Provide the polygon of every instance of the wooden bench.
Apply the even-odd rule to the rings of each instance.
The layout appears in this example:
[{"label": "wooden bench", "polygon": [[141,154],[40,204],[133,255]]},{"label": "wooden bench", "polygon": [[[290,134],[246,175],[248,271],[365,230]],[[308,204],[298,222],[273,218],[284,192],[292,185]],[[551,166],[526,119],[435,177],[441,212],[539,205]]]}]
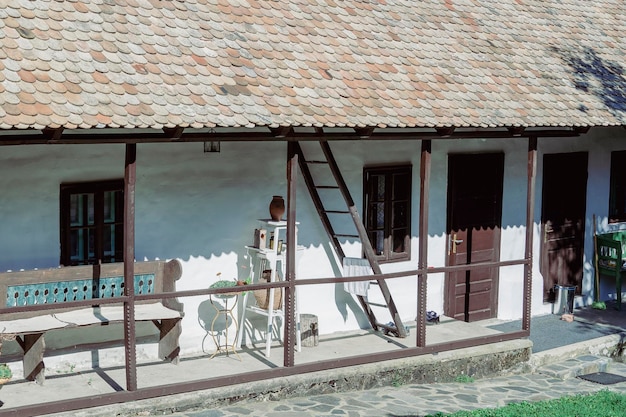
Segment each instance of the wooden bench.
[{"label": "wooden bench", "polygon": [[608,276],[615,279],[616,287],[617,307],[621,310],[622,294],[622,278],[626,273],[626,231],[621,231],[617,232],[601,234],[596,235],[596,249],[599,277]]},{"label": "wooden bench", "polygon": [[[51,330],[75,328],[124,322],[123,303],[84,306],[71,306],[72,301],[109,298],[123,296],[124,284],[123,262],[91,266],[75,266],[50,269],[0,273],[0,300],[5,300],[4,307],[9,308],[46,304],[55,305],[52,310],[11,312],[0,314],[0,333],[14,334],[23,352],[24,378],[43,384],[45,367],[43,360],[45,349],[44,333]],[[177,364],[179,359],[179,339],[184,306],[175,299],[166,299],[135,301],[135,321],[149,321],[154,323],[159,330],[158,356]],[[139,262],[134,264],[134,278],[135,295],[152,294],[175,291],[175,282],[182,275],[182,265],[176,260],[167,262],[163,261]]]}]

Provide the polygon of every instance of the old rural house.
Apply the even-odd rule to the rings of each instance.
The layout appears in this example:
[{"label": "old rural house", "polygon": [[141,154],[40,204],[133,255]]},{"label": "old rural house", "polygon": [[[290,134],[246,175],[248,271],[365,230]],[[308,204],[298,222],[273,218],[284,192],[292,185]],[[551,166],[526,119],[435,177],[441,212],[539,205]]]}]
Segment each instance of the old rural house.
[{"label": "old rural house", "polygon": [[[6,3],[0,9],[0,221],[0,329],[5,339],[0,362],[9,361],[15,380],[44,380],[45,374],[126,365],[126,399],[156,395],[136,382],[136,362],[210,356],[226,337],[226,353],[239,354],[239,342],[268,356],[284,353],[284,360],[251,378],[248,367],[234,372],[241,381],[332,367],[330,356],[299,366],[299,321],[303,314],[316,317],[320,338],[375,327],[405,347],[391,353],[367,349],[358,356],[345,355],[346,365],[527,337],[530,316],[552,313],[555,285],[575,287],[576,305],[590,305],[595,294],[594,233],[618,230],[626,219],[626,5],[619,1],[457,0],[270,1],[260,0],[26,0]],[[252,310],[254,290],[240,295],[225,329],[215,329],[216,309],[227,307],[212,283],[248,281],[264,294],[281,287],[276,321]],[[489,319],[522,320],[518,333],[428,340],[426,320],[430,310],[462,326]],[[268,204],[274,195],[284,196],[286,211],[279,222],[269,222]],[[600,300],[616,299],[620,291],[609,276],[600,280]],[[25,416],[56,409],[42,404],[21,408]],[[206,376],[205,388],[226,383],[227,374]],[[257,246],[270,247],[271,232],[276,233],[270,256]],[[258,283],[267,268],[274,281]],[[60,407],[75,407],[79,400],[67,399]],[[120,401],[112,394],[100,403]],[[259,255],[270,263],[258,265]]]}]

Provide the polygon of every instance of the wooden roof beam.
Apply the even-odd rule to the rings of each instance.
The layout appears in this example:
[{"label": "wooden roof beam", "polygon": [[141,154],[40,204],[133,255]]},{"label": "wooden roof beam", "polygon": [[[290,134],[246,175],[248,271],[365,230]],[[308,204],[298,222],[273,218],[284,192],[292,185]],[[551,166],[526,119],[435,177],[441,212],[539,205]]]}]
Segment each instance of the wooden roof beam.
[{"label": "wooden roof beam", "polygon": [[440,127],[442,128],[437,128],[435,129],[438,135],[439,135],[442,137],[450,137],[454,133],[455,127]]},{"label": "wooden roof beam", "polygon": [[373,133],[375,129],[375,127],[355,127],[354,130],[357,135],[362,139],[366,139],[370,137]]},{"label": "wooden roof beam", "polygon": [[515,126],[513,127],[509,127],[508,130],[511,134],[513,136],[517,137],[521,136],[524,132],[525,131],[525,127],[519,126]]},{"label": "wooden roof beam", "polygon": [[[234,132],[221,132],[209,133],[204,131],[200,132],[187,128],[177,140],[177,133],[142,132],[136,133],[115,131],[108,133],[103,128],[96,133],[91,131],[51,129],[36,132],[0,132],[0,146],[11,145],[68,144],[123,143],[201,142],[212,141],[269,141],[276,140],[315,141],[343,141],[358,140],[356,133],[348,131],[329,132],[325,129],[316,128],[314,132],[300,132],[287,129],[274,133],[270,131]],[[488,130],[464,131],[456,131],[451,133],[450,129],[429,132],[401,131],[376,128],[374,132],[363,140],[415,140],[480,139],[504,139],[512,137],[510,132],[506,130],[492,131]],[[550,129],[525,129],[521,137],[536,137],[549,138],[570,137],[586,132],[585,128],[566,127],[558,130]],[[276,136],[286,134],[290,136]],[[443,135],[450,133],[449,137]]]},{"label": "wooden roof beam", "polygon": [[42,130],[42,133],[45,139],[48,143],[53,143],[58,141],[61,139],[64,129],[63,127],[62,127],[54,129],[50,128],[46,128]]},{"label": "wooden roof beam", "polygon": [[280,126],[282,127],[274,128],[270,128],[270,130],[272,134],[275,138],[284,138],[287,136],[291,135],[293,132],[293,127],[289,126]]},{"label": "wooden roof beam", "polygon": [[162,129],[165,134],[165,136],[169,138],[173,141],[180,140],[182,136],[184,131],[184,127],[178,127],[178,126],[174,128],[165,128],[165,127]]}]

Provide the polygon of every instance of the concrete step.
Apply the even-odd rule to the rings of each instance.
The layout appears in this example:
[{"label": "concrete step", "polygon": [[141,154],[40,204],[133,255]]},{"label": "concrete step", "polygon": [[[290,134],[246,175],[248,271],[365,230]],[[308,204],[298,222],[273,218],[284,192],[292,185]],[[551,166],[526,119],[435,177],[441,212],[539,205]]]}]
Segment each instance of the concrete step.
[{"label": "concrete step", "polygon": [[589,355],[583,355],[550,364],[545,365],[538,368],[537,372],[542,374],[551,376],[563,380],[576,377],[582,375],[599,372],[607,372],[611,361],[611,359],[605,356]]}]

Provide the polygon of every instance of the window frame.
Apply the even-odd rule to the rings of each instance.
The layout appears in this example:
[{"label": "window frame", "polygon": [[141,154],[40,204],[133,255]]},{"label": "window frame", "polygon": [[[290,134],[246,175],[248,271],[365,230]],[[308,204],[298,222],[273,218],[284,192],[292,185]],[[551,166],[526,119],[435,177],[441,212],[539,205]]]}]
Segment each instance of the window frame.
[{"label": "window frame", "polygon": [[[412,213],[411,209],[412,191],[412,165],[408,164],[392,165],[364,167],[363,172],[363,216],[365,229],[376,254],[376,258],[379,263],[386,263],[403,261],[407,261],[411,259],[411,217]],[[383,176],[385,180],[385,187],[383,205],[384,218],[383,235],[383,253],[379,255],[376,249],[376,242],[372,242],[372,231],[370,226],[373,222],[370,218],[373,214],[372,208],[373,202],[370,193],[370,185],[371,177],[374,176]],[[394,203],[405,202],[406,206],[406,217],[404,220],[404,226],[393,226],[394,218]],[[404,251],[395,253],[392,249],[393,235],[394,229],[406,229],[406,233],[404,237]],[[403,192],[403,198],[394,198],[394,192],[393,183],[394,175],[405,175],[407,179],[406,188]],[[390,212],[390,216],[385,214]]]},{"label": "window frame", "polygon": [[[98,263],[123,262],[123,258],[124,220],[124,179],[110,180],[60,184],[60,264],[65,266],[82,265],[90,265]],[[71,260],[71,231],[76,228],[86,228],[86,225],[76,226],[71,226],[71,196],[78,194],[94,194],[94,219],[92,228],[94,232],[94,258],[90,260],[88,249],[84,250],[86,254],[81,261],[77,262]],[[120,201],[115,201],[116,207],[116,215],[113,222],[105,222],[104,215],[104,193],[110,191],[120,192]],[[111,224],[116,225],[115,248],[112,261],[110,257],[104,258],[104,227]]]},{"label": "window frame", "polygon": [[608,222],[613,223],[626,222],[626,150],[619,151],[612,151],[611,154],[610,177],[610,186],[609,203]]}]

